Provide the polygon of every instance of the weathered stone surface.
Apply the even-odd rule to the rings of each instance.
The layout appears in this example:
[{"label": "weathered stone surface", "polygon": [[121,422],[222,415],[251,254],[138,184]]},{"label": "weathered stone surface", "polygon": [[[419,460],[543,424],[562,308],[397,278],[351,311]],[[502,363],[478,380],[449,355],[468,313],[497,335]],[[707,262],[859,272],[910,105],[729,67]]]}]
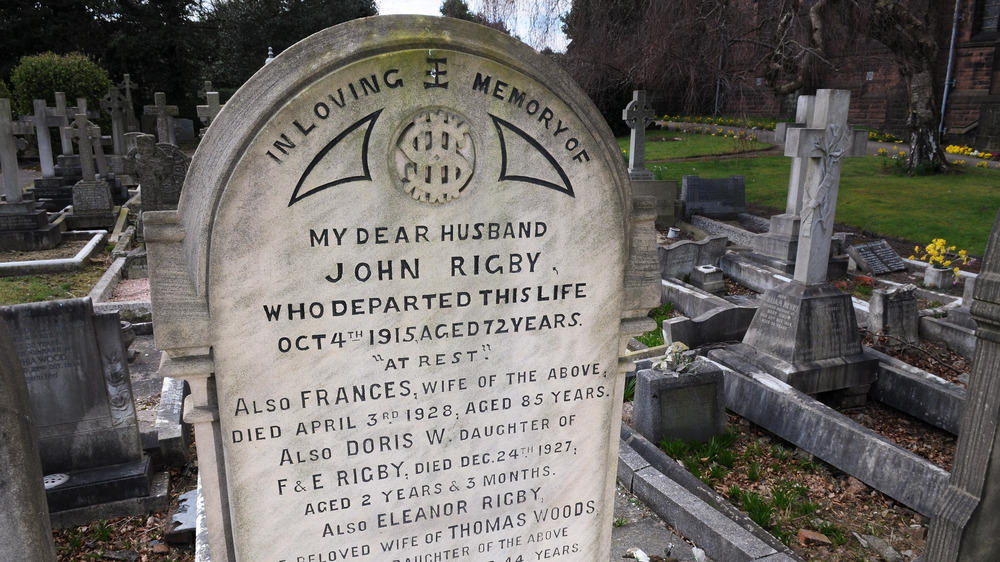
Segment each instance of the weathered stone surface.
[{"label": "weathered stone surface", "polygon": [[42,479],[42,472],[31,404],[21,365],[17,359],[17,353],[6,326],[0,322],[0,434],[3,438],[0,442],[0,540],[0,560],[24,560],[28,562],[49,562],[56,559]]},{"label": "weathered stone surface", "polygon": [[681,197],[684,204],[684,216],[699,215],[711,218],[734,218],[737,214],[745,212],[745,177],[740,175],[734,175],[727,178],[709,179],[691,175],[685,175],[682,180]]},{"label": "weathered stone surface", "polygon": [[691,274],[696,267],[702,265],[718,265],[719,261],[726,251],[727,237],[719,235],[714,235],[698,241],[684,240],[676,242],[668,246],[662,245],[658,248],[661,274],[662,279],[673,278],[682,279]]},{"label": "weathered stone surface", "polygon": [[862,271],[876,275],[906,270],[906,266],[902,259],[885,240],[879,240],[875,242],[849,246],[846,250]]},{"label": "weathered stone surface", "polygon": [[875,289],[872,293],[869,303],[869,314],[868,329],[874,333],[886,336],[888,345],[894,348],[901,348],[907,345],[913,345],[919,343],[919,317],[917,307],[916,287],[912,285],[887,289]]},{"label": "weathered stone surface", "polygon": [[[210,127],[189,170],[178,211],[151,212],[145,218],[157,344],[164,352],[163,373],[185,379],[191,387],[184,418],[194,424],[214,559],[267,560],[373,554],[388,549],[399,558],[432,552],[476,560],[479,544],[489,540],[507,556],[533,558],[541,548],[558,549],[575,559],[600,560],[607,557],[624,369],[619,359],[629,335],[648,328],[647,310],[657,304],[652,202],[632,202],[621,153],[605,123],[581,90],[550,62],[509,37],[468,23],[432,18],[388,17],[354,22],[316,34],[279,55],[231,98]],[[528,537],[550,528],[556,516],[566,536],[528,544]]]},{"label": "weathered stone surface", "polygon": [[679,439],[685,442],[705,442],[712,437],[722,435],[726,426],[725,403],[722,372],[719,368],[707,362],[698,361],[683,373],[667,372],[651,369],[638,371],[634,406],[633,425],[642,435],[652,442],[657,443],[664,439]]}]

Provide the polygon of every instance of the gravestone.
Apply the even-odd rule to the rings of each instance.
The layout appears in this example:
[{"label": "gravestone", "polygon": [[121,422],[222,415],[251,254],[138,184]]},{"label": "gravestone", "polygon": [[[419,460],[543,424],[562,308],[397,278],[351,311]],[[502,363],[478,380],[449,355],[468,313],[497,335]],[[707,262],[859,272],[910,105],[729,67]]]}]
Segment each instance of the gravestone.
[{"label": "gravestone", "polygon": [[124,155],[126,152],[125,137],[127,116],[126,118],[126,107],[128,100],[120,92],[117,88],[111,87],[100,103],[101,109],[110,115],[112,122],[112,128],[113,150],[115,155]]},{"label": "gravestone", "polygon": [[0,323],[0,434],[3,438],[0,442],[0,531],[0,559],[33,562],[50,562],[56,558],[42,478],[38,443],[31,406],[23,371],[17,359],[16,350],[6,326]]},{"label": "gravestone", "polygon": [[125,160],[125,173],[138,180],[141,187],[143,212],[171,209],[176,209],[180,198],[181,189],[191,160],[176,146],[165,143],[156,143],[152,135],[140,134],[135,137],[136,147],[130,150]]},{"label": "gravestone", "polygon": [[748,364],[763,370],[807,394],[862,387],[871,383],[874,378],[877,360],[863,352],[855,314],[850,296],[826,282],[841,162],[844,157],[862,153],[867,137],[864,131],[852,132],[846,124],[851,93],[843,90],[819,90],[814,101],[812,127],[790,129],[786,146],[786,155],[805,158],[808,162],[803,176],[801,218],[793,281],[776,289],[769,289],[758,300],[758,310],[741,344],[710,352],[710,356],[737,370]]},{"label": "gravestone", "polygon": [[[204,126],[199,133],[201,137],[221,110],[222,106],[219,102],[219,93],[215,91],[207,90],[203,94],[206,98],[206,105],[198,105],[196,109],[199,118]],[[211,82],[206,82],[206,88],[211,88]]]},{"label": "gravestone", "polygon": [[999,447],[1000,388],[997,384],[1000,361],[1000,273],[1000,214],[998,214],[989,238],[981,272],[975,283],[975,296],[972,306],[972,315],[978,325],[976,349],[966,402],[963,407],[961,427],[956,448],[954,465],[947,489],[943,493],[929,525],[928,541],[924,556],[924,562],[950,562],[970,560],[993,560],[1000,549],[1000,520],[996,516],[1000,506],[1000,476],[996,453]]},{"label": "gravestone", "polygon": [[629,338],[653,325],[645,314],[658,300],[652,201],[631,201],[627,172],[609,127],[581,89],[553,63],[513,38],[465,21],[414,16],[390,16],[354,21],[315,34],[284,51],[243,86],[218,114],[191,164],[178,210],[144,213],[157,347],[164,352],[160,373],[185,379],[191,387],[184,418],[194,424],[213,560],[456,559],[538,559],[539,552],[575,560],[608,559],[624,375],[631,362],[619,361]]},{"label": "gravestone", "polygon": [[123,74],[123,81],[116,86],[124,93],[125,102],[124,105],[125,127],[125,133],[134,132],[139,132],[139,123],[135,115],[132,94],[132,89],[138,86],[131,81],[130,74]]},{"label": "gravestone", "polygon": [[637,374],[633,417],[635,430],[655,444],[663,440],[678,439],[682,441],[703,443],[714,437],[724,435],[726,427],[726,411],[723,373],[719,367],[706,361],[698,360],[689,370],[680,373],[655,369],[640,370]]},{"label": "gravestone", "polygon": [[117,313],[94,314],[90,298],[82,298],[0,307],[0,315],[11,333],[26,379],[38,434],[42,468],[45,474],[65,474],[70,477],[63,484],[47,489],[49,509],[53,512],[148,495],[151,476],[149,458],[143,456],[131,388],[131,384]]},{"label": "gravestone", "polygon": [[686,174],[682,179],[681,199],[684,203],[684,216],[699,215],[715,219],[734,219],[739,214],[745,212],[745,178],[741,175],[734,175],[727,178],[710,179]]},{"label": "gravestone", "polygon": [[869,332],[887,337],[887,346],[896,349],[919,343],[919,317],[917,307],[916,287],[911,284],[890,289],[875,289],[872,293],[869,305],[869,319],[868,326]]},{"label": "gravestone", "polygon": [[111,188],[107,181],[97,176],[95,168],[95,160],[93,155],[94,139],[100,139],[100,128],[87,120],[83,113],[77,115],[72,126],[66,128],[73,138],[77,139],[83,178],[73,186],[73,216],[67,219],[73,227],[78,229],[99,228],[108,228],[114,225],[117,217],[113,210],[113,202]]},{"label": "gravestone", "polygon": [[849,246],[847,252],[862,271],[876,275],[906,270],[906,264],[885,239],[874,242]]},{"label": "gravestone", "polygon": [[155,117],[156,123],[156,133],[158,142],[163,143],[176,144],[175,135],[173,124],[173,117],[178,116],[178,108],[174,105],[167,105],[165,93],[161,92],[154,92],[154,104],[144,106],[144,115]]},{"label": "gravestone", "polygon": [[633,98],[623,111],[623,118],[631,130],[629,156],[629,165],[628,172],[631,180],[654,180],[654,174],[645,168],[645,141],[646,129],[656,116],[653,110],[646,102],[646,94],[644,90],[635,90],[633,94]]},{"label": "gravestone", "polygon": [[0,250],[43,250],[55,247],[61,240],[61,232],[58,227],[49,224],[47,211],[37,208],[32,196],[25,197],[21,190],[18,176],[19,168],[14,134],[29,134],[33,128],[27,123],[13,122],[8,98],[0,98],[0,165],[3,169],[4,201],[0,203]]}]

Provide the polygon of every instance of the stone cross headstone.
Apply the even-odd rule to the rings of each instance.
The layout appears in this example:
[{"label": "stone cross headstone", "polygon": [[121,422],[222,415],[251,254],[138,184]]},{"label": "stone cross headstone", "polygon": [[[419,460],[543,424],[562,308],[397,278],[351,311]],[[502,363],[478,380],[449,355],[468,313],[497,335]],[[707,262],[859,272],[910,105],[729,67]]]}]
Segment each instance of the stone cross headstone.
[{"label": "stone cross headstone", "polygon": [[219,92],[210,91],[205,94],[207,105],[197,105],[197,113],[204,126],[201,132],[202,137],[205,131],[221,110],[222,106],[219,102]]},{"label": "stone cross headstone", "polygon": [[175,146],[165,143],[155,143],[155,137],[143,134],[136,137],[136,147],[130,151],[125,160],[125,173],[138,180],[141,187],[143,212],[171,209],[177,208],[183,183],[191,160]]},{"label": "stone cross headstone", "polygon": [[212,82],[209,80],[205,80],[203,84],[203,89],[198,91],[197,93],[199,97],[206,97],[207,93],[210,92],[217,91],[213,86]]},{"label": "stone cross headstone", "polygon": [[807,394],[864,387],[874,380],[877,360],[865,352],[861,345],[854,309],[849,295],[826,282],[841,163],[842,158],[863,153],[867,132],[851,132],[846,125],[850,93],[843,90],[818,90],[815,100],[811,128],[795,128],[788,131],[785,155],[809,158],[802,189],[801,221],[793,281],[784,286],[769,290],[759,299],[760,305],[741,344],[711,352],[709,356],[731,366],[748,362]]},{"label": "stone cross headstone", "polygon": [[654,174],[645,168],[645,139],[647,126],[653,121],[655,114],[653,110],[646,102],[646,94],[644,90],[635,90],[633,94],[633,98],[623,111],[623,118],[631,130],[629,156],[629,177],[634,180],[654,180]]},{"label": "stone cross headstone", "polygon": [[154,105],[145,105],[144,110],[145,115],[151,115],[156,117],[157,138],[159,143],[166,143],[175,144],[172,122],[172,117],[178,116],[178,110],[177,106],[171,105],[166,105],[166,97],[164,92],[156,92],[154,95]]},{"label": "stone cross headstone", "polygon": [[124,111],[126,120],[125,125],[126,132],[135,132],[139,131],[139,124],[134,112],[134,108],[132,95],[132,91],[137,85],[131,81],[130,74],[123,74],[123,81],[116,86],[124,93],[125,102],[124,105]]},{"label": "stone cross headstone", "polygon": [[50,178],[55,175],[54,164],[49,126],[59,126],[59,121],[50,117],[50,109],[44,99],[37,99],[33,101],[33,109],[34,113],[30,121],[34,127],[39,155],[40,165],[43,178]]},{"label": "stone cross headstone", "polygon": [[785,150],[786,156],[808,159],[805,176],[802,183],[799,237],[794,278],[803,283],[821,283],[826,281],[836,204],[843,158],[863,156],[867,141],[867,131],[861,130],[855,131],[846,126],[851,93],[845,90],[818,90],[814,104],[812,128],[796,128],[789,130]]},{"label": "stone cross headstone", "polygon": [[57,125],[59,128],[62,151],[62,155],[74,155],[72,138],[67,133],[65,129],[69,124],[72,117],[75,117],[76,110],[67,106],[65,93],[61,92],[55,92],[55,102],[56,100],[55,112],[57,119],[60,123]]},{"label": "stone cross headstone", "polygon": [[23,197],[18,175],[17,145],[15,139],[15,122],[12,118],[9,98],[0,98],[0,166],[3,170],[4,193],[7,203],[18,203],[22,201]]},{"label": "stone cross headstone", "polygon": [[928,541],[924,556],[924,562],[952,562],[970,560],[993,560],[1000,548],[1000,520],[996,516],[1000,507],[1000,467],[996,454],[1000,447],[1000,391],[998,367],[1000,363],[1000,251],[1000,214],[998,214],[989,238],[981,272],[975,283],[975,297],[970,311],[978,325],[976,349],[967,397],[962,410],[961,428],[956,448],[954,465],[948,487],[942,495],[929,526]]},{"label": "stone cross headstone", "polygon": [[69,137],[77,141],[80,158],[80,163],[82,170],[84,181],[93,181],[96,177],[96,173],[94,155],[94,140],[100,138],[100,131],[99,127],[90,122],[84,113],[78,113],[75,117],[72,124],[68,126],[64,129]]},{"label": "stone cross headstone", "polygon": [[125,111],[128,100],[123,96],[117,88],[111,87],[108,92],[101,101],[101,109],[110,115],[112,122],[112,135],[114,154],[119,155],[123,155],[126,153],[124,135],[126,131],[126,116]]},{"label": "stone cross headstone", "polygon": [[144,213],[157,345],[164,352],[161,374],[185,378],[191,388],[184,415],[195,427],[213,561],[374,559],[537,560],[539,552],[592,562],[608,559],[624,374],[629,362],[618,363],[630,336],[653,325],[644,314],[659,302],[651,200],[630,201],[628,173],[609,128],[585,94],[556,65],[513,38],[464,21],[415,16],[387,16],[349,22],[313,35],[283,52],[248,81],[210,127],[189,169],[179,210]]},{"label": "stone cross headstone", "polygon": [[45,474],[70,474],[69,481],[47,491],[50,511],[59,511],[102,501],[112,501],[149,494],[150,460],[143,455],[125,352],[117,313],[94,314],[90,298],[82,298],[0,307],[0,316],[9,330],[24,370],[38,434],[42,468]]},{"label": "stone cross headstone", "polygon": [[0,511],[0,560],[23,560],[29,562],[51,562],[56,556],[43,483],[39,449],[32,408],[22,368],[17,358],[16,350],[6,326],[0,323],[0,433],[4,438],[0,442]]}]

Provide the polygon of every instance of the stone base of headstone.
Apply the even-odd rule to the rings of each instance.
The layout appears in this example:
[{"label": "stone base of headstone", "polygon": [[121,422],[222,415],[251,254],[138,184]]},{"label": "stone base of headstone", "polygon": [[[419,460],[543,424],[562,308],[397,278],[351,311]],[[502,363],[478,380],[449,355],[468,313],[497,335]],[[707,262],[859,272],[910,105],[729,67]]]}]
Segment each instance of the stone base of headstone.
[{"label": "stone base of headstone", "polygon": [[113,212],[113,202],[110,185],[105,180],[97,180],[93,181],[81,181],[73,186],[73,214],[65,219],[71,229],[112,228],[117,220],[117,214]]},{"label": "stone base of headstone", "polygon": [[919,317],[917,307],[916,287],[909,284],[904,286],[887,290],[883,289],[874,289],[869,304],[869,314],[868,329],[872,332],[887,337],[886,346],[896,349],[919,343]]},{"label": "stone base of headstone", "polygon": [[[738,260],[758,266],[762,266],[786,275],[790,277],[794,275],[795,264],[794,259],[790,261],[760,254],[755,251],[753,252],[743,252],[735,256]],[[827,268],[827,280],[839,279],[847,276],[849,262],[848,258],[835,256],[831,256]]]},{"label": "stone base of headstone", "polygon": [[61,240],[61,231],[58,226],[49,224],[46,210],[36,209],[35,202],[31,200],[18,203],[0,203],[0,250],[9,251],[33,251],[50,249],[58,245]]},{"label": "stone base of headstone", "polygon": [[874,381],[878,361],[865,353],[861,345],[856,318],[850,295],[826,284],[806,284],[792,282],[779,289],[767,291],[759,301],[760,305],[742,343],[709,353],[710,357],[728,365],[727,358],[735,355],[738,363],[748,363],[785,382],[804,393],[811,394],[867,385]]},{"label": "stone base of headstone", "polygon": [[89,524],[97,520],[131,516],[147,516],[151,513],[167,511],[170,501],[169,493],[170,483],[169,472],[154,472],[148,495],[129,498],[56,512],[50,514],[51,525],[53,529],[64,529]]},{"label": "stone base of headstone", "polygon": [[79,155],[58,155],[56,163],[54,167],[56,177],[82,177],[82,169],[80,157]]},{"label": "stone base of headstone", "polygon": [[64,484],[45,490],[50,513],[149,495],[153,475],[151,461],[147,455],[136,460],[121,464],[76,471],[68,473],[69,478]]},{"label": "stone base of headstone", "polygon": [[650,181],[655,180],[655,176],[651,171],[644,169],[638,169],[636,170],[629,170],[629,179],[635,181]]},{"label": "stone base of headstone", "polygon": [[725,433],[726,425],[724,379],[721,369],[711,363],[701,360],[692,365],[689,372],[680,373],[659,371],[655,369],[640,370],[637,374],[633,416],[633,425],[638,432],[652,442],[657,443],[665,439],[679,439],[685,442],[706,442],[711,438]]}]

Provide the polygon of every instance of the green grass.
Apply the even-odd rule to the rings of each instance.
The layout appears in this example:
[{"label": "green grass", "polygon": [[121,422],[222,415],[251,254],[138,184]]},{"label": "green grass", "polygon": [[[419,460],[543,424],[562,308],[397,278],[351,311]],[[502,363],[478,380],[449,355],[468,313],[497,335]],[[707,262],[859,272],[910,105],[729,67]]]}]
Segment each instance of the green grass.
[{"label": "green grass", "polygon": [[[675,159],[689,158],[702,156],[729,155],[750,150],[767,149],[770,145],[761,142],[736,139],[720,135],[683,133],[674,131],[660,130],[655,130],[646,132],[646,164],[650,164]],[[619,145],[625,156],[629,148],[630,138],[627,136],[618,138]],[[662,140],[664,139],[682,139],[680,140]]]},{"label": "green grass", "polygon": [[[923,245],[935,238],[945,238],[949,243],[981,257],[1000,204],[1000,170],[967,167],[960,173],[945,175],[910,177],[883,173],[882,158],[871,157],[844,159],[835,221],[885,235],[911,240]],[[683,175],[697,175],[708,178],[726,177],[737,174],[746,176],[747,201],[784,210],[787,193],[790,158],[774,156],[756,158],[744,157],[668,163],[655,170],[658,179],[681,180]]]},{"label": "green grass", "polygon": [[104,273],[105,266],[98,264],[88,265],[82,272],[28,276],[21,276],[0,278],[0,306],[69,298],[85,297]]}]

